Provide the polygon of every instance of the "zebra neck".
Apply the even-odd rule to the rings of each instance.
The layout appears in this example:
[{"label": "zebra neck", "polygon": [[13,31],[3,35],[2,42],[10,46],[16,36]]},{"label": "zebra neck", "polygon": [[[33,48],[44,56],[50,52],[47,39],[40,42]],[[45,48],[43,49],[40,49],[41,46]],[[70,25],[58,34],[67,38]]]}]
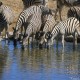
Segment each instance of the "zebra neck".
[{"label": "zebra neck", "polygon": [[55,27],[52,32],[52,36],[54,37],[51,38],[55,39],[58,35],[60,31],[58,27]]}]

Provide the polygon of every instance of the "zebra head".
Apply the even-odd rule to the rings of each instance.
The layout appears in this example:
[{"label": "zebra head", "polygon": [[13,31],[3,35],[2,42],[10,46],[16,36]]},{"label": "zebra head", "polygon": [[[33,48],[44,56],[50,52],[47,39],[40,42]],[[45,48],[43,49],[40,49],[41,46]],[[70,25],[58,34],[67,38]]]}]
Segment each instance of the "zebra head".
[{"label": "zebra head", "polygon": [[20,30],[15,30],[17,29],[13,27],[13,42],[15,47],[17,45],[17,41],[19,37],[19,32],[18,31]]},{"label": "zebra head", "polygon": [[52,38],[52,35],[50,31],[46,33],[45,36],[45,42],[46,42]]},{"label": "zebra head", "polygon": [[48,42],[48,39],[49,41],[52,37],[52,35],[50,31],[46,33],[41,37],[41,39],[39,43],[39,48],[42,48],[43,44]]},{"label": "zebra head", "polygon": [[37,32],[36,33],[35,38],[36,40],[40,40],[41,38],[44,34],[44,32],[43,31],[39,31]]}]

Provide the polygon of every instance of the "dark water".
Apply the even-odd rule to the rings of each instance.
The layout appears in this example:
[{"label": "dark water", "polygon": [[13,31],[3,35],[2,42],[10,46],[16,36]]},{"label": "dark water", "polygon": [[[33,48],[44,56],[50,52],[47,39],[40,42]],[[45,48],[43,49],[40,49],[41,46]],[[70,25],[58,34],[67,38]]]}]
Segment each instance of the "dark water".
[{"label": "dark water", "polygon": [[47,49],[43,49],[41,50],[37,48],[32,48],[34,49],[30,48],[28,49],[26,48],[23,52],[21,49],[19,43],[18,45],[15,49],[12,42],[10,42],[10,43],[7,47],[4,42],[3,40],[1,43],[0,41],[0,80],[80,80],[80,45],[79,43],[76,50],[73,50],[72,47],[72,43],[66,43],[65,46],[64,53],[62,50],[62,46],[60,42],[59,46],[57,50],[55,43],[48,51]]}]

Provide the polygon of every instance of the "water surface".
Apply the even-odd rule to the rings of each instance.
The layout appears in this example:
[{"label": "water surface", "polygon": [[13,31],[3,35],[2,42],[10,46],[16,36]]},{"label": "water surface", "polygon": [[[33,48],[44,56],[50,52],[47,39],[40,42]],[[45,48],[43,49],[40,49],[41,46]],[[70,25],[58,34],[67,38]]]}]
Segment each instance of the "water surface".
[{"label": "water surface", "polygon": [[41,50],[37,48],[28,48],[30,49],[26,48],[23,52],[23,50],[21,50],[21,45],[19,44],[15,49],[12,42],[7,46],[3,40],[1,43],[0,41],[0,80],[80,80],[80,44],[78,44],[77,48],[75,51],[72,47],[72,43],[66,43],[65,46],[64,52],[62,51],[62,47],[61,42],[59,45],[57,50],[56,45],[55,43],[50,49],[48,49],[45,48]]}]

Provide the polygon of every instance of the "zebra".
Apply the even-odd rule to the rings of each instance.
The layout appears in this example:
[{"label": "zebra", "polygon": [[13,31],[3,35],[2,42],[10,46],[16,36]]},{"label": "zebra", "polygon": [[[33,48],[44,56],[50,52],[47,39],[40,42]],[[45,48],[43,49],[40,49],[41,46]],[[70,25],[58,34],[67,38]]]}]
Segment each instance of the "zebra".
[{"label": "zebra", "polygon": [[1,16],[0,17],[2,17],[2,19],[0,23],[1,26],[4,26],[5,30],[5,37],[6,39],[9,38],[8,32],[10,31],[8,30],[10,25],[13,23],[14,19],[14,14],[11,8],[10,7],[5,5],[1,2],[0,3],[0,12]]},{"label": "zebra", "polygon": [[67,14],[68,18],[71,17],[76,17],[80,22],[80,7],[77,6],[73,6],[75,7],[72,7],[69,9]]},{"label": "zebra", "polygon": [[[17,27],[13,28],[14,32],[13,31],[14,40],[14,44],[16,44],[16,41],[18,37],[17,34],[18,36],[18,32],[21,27],[22,29],[24,25],[25,30],[24,34],[25,34],[27,26],[28,26],[29,23],[30,25],[30,20],[32,23],[32,20],[33,16],[36,15],[40,16],[39,18],[40,20],[39,21],[41,22],[41,19],[40,19],[42,13],[40,8],[39,7],[34,5],[35,6],[30,6],[30,7],[22,11],[19,16],[17,21],[16,26]],[[37,16],[34,17],[35,19]],[[34,19],[33,23],[35,21]],[[37,24],[38,24],[38,23],[37,22]],[[35,27],[36,27],[36,26],[35,25]]]},{"label": "zebra", "polygon": [[27,42],[29,38],[31,35],[35,35],[38,30],[39,32],[41,25],[42,21],[41,20],[41,16],[38,12],[38,14],[34,14],[32,17],[31,21],[30,21],[28,26],[27,27],[25,35],[26,33],[26,35],[23,39],[22,44],[23,49],[28,43]]},{"label": "zebra", "polygon": [[70,17],[72,18],[69,18],[63,21],[61,21],[57,24],[55,26],[52,30],[51,33],[46,33],[45,38],[45,42],[47,42],[51,40],[53,43],[53,41],[57,36],[58,38],[58,34],[60,36],[61,35],[62,36],[62,40],[63,48],[64,50],[64,37],[66,36],[73,35],[74,39],[74,43],[72,44],[77,45],[77,43],[75,41],[78,35],[80,35],[80,25],[79,20],[78,20],[74,17]]},{"label": "zebra", "polygon": [[45,35],[47,32],[51,32],[52,29],[57,22],[56,21],[54,15],[48,14],[49,15],[44,15],[46,16],[46,20],[43,26],[44,26],[43,29],[36,33],[36,37],[35,35],[36,39],[40,40],[37,42],[39,42],[39,46],[43,46],[42,45],[40,45],[44,43]]},{"label": "zebra", "polygon": [[[69,7],[76,6],[80,5],[80,0],[56,0],[57,2],[57,12],[59,12],[60,20],[62,20],[61,13],[62,9],[64,5]],[[57,14],[57,13],[56,12],[56,14]]]}]

